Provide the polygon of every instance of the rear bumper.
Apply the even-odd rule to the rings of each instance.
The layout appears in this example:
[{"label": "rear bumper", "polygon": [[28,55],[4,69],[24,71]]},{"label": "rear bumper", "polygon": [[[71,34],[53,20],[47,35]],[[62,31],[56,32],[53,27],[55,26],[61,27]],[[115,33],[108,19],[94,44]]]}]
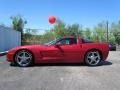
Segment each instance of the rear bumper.
[{"label": "rear bumper", "polygon": [[109,54],[109,49],[108,51],[104,51],[102,55],[103,55],[103,60],[106,60]]}]

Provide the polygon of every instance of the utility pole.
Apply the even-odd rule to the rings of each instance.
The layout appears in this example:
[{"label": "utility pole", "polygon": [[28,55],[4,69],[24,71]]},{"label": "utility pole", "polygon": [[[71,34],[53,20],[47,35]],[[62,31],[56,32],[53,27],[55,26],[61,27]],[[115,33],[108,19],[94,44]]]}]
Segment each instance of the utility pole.
[{"label": "utility pole", "polygon": [[107,36],[107,42],[109,42],[109,38],[108,35],[109,33],[108,28],[109,30],[108,26],[108,22],[107,20],[106,24]]}]

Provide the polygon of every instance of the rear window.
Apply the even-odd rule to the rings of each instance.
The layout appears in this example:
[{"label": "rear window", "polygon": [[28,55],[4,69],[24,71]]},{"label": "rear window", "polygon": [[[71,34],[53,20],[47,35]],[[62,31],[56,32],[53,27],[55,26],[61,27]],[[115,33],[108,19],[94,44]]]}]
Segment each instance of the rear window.
[{"label": "rear window", "polygon": [[82,42],[85,43],[93,43],[93,41],[89,39],[83,38],[82,37]]}]

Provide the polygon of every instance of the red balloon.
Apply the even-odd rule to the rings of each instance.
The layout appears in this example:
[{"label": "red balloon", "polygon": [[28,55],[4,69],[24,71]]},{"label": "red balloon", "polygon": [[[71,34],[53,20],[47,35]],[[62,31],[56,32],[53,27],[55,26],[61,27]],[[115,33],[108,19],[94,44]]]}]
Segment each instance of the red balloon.
[{"label": "red balloon", "polygon": [[50,16],[49,19],[49,23],[54,24],[56,21],[56,17],[54,16]]}]

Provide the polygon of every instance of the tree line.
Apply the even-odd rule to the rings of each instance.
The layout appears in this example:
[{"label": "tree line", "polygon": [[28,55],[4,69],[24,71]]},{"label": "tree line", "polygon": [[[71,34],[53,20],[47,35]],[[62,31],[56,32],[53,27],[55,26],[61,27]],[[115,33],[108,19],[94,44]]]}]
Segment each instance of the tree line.
[{"label": "tree line", "polygon": [[[51,40],[57,38],[64,36],[73,36],[77,37],[80,36],[84,37],[88,39],[90,39],[96,42],[112,42],[117,44],[120,45],[120,21],[116,22],[118,23],[113,23],[107,27],[107,21],[103,21],[97,24],[93,29],[87,28],[83,28],[82,25],[78,24],[74,23],[76,24],[68,25],[63,22],[64,21],[58,20],[56,24],[55,23],[54,27],[49,30],[45,32],[46,33],[40,36],[43,38],[43,42],[46,42]],[[107,30],[108,27],[108,32]],[[108,41],[107,39],[108,36]]]},{"label": "tree line", "polygon": [[[103,21],[99,23],[92,29],[88,27],[89,28],[83,28],[81,24],[76,23],[69,25],[71,24],[67,24],[63,21],[59,19],[54,26],[45,32],[45,33],[41,35],[35,34],[39,31],[35,29],[28,29],[24,30],[25,23],[26,25],[27,23],[27,22],[22,16],[18,15],[16,16],[12,16],[11,19],[12,23],[12,27],[13,29],[21,32],[21,36],[22,44],[25,44],[27,42],[31,42],[27,44],[34,43],[45,43],[56,38],[58,38],[64,36],[74,36],[76,37],[80,36],[84,37],[88,39],[90,39],[97,42],[112,42],[117,44],[120,45],[120,20],[117,21],[112,23],[113,24],[109,24],[109,28],[107,25],[107,21]],[[108,41],[107,39],[108,36]],[[107,30],[108,28],[108,32]]]}]

